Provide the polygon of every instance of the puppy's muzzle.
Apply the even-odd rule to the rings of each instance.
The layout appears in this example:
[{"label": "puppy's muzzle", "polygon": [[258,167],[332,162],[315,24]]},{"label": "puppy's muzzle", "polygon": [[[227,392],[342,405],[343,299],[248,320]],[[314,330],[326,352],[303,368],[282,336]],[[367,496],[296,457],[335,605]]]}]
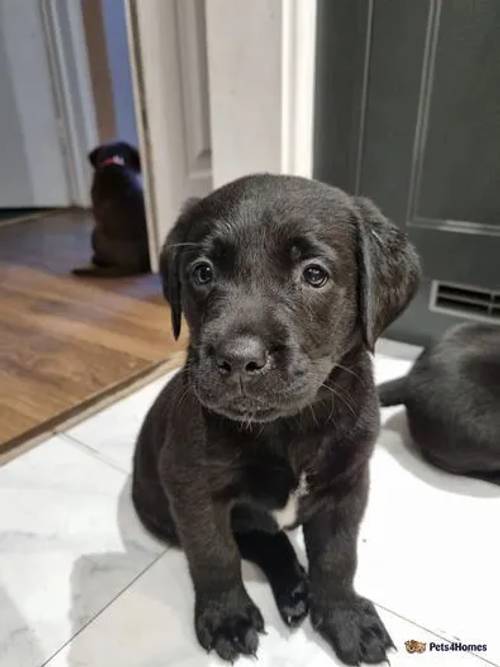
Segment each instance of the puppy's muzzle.
[{"label": "puppy's muzzle", "polygon": [[213,356],[216,367],[221,376],[228,380],[239,381],[242,383],[257,375],[265,374],[270,367],[271,357],[262,340],[255,336],[244,335],[220,341],[213,349]]}]

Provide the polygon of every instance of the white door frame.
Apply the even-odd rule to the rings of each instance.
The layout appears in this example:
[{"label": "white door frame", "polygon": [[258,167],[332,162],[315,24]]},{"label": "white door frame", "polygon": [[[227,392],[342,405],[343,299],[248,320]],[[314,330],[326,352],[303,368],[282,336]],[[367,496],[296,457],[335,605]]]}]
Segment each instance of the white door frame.
[{"label": "white door frame", "polygon": [[[212,184],[216,187],[244,173],[261,171],[312,176],[314,72],[316,35],[316,0],[127,0],[129,36],[141,152],[146,164],[145,170],[151,261],[155,270],[160,248],[186,197],[205,194]],[[200,73],[199,22],[193,18],[201,8],[205,10],[207,23],[208,83],[210,105],[210,132],[207,136],[203,102],[204,75]]]},{"label": "white door frame", "polygon": [[313,173],[315,75],[316,69],[316,28],[317,0],[284,0],[282,13],[282,122],[281,165],[283,173],[298,175],[311,178]]},{"label": "white door frame", "polygon": [[59,115],[61,138],[67,169],[69,190],[72,204],[86,207],[90,205],[90,195],[91,173],[87,158],[88,151],[96,146],[98,141],[94,99],[91,84],[80,1],[62,2],[58,0],[42,0],[41,6],[46,42],[51,70],[52,83]]},{"label": "white door frame", "polygon": [[214,186],[219,186],[228,181],[248,173],[263,171],[300,175],[310,177],[312,172],[314,92],[316,33],[316,0],[207,0],[208,52],[212,130],[212,143]]},{"label": "white door frame", "polygon": [[135,94],[137,122],[141,154],[145,164],[145,183],[151,264],[153,269],[157,271],[160,248],[179,213],[183,203],[190,196],[205,196],[212,188],[211,177],[210,133],[208,117],[208,89],[206,65],[204,3],[197,0],[127,0],[127,19],[131,49],[132,75]]}]

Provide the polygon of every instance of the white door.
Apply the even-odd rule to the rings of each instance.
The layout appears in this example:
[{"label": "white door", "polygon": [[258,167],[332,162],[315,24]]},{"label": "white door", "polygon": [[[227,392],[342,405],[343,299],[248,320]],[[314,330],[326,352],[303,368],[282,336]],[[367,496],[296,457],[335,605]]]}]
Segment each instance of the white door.
[{"label": "white door", "polygon": [[70,205],[70,195],[56,102],[45,37],[42,3],[34,0],[0,0],[0,208],[60,207]]},{"label": "white door", "polygon": [[129,36],[137,117],[145,182],[151,265],[156,270],[159,249],[179,213],[183,202],[189,197],[207,195],[212,187],[212,169],[207,62],[205,0],[127,0]]},{"label": "white door", "polygon": [[151,0],[127,0],[129,40],[133,66],[136,108],[145,171],[151,263],[156,270],[159,249],[178,214],[183,200],[190,196],[203,196],[212,189],[243,174],[258,171],[282,172],[310,176],[312,169],[312,127],[313,109],[316,0]]},{"label": "white door", "polygon": [[208,69],[209,73],[213,186],[218,187],[229,181],[249,173],[262,172],[284,173],[312,177],[314,79],[316,27],[316,0],[206,0],[208,44]]}]

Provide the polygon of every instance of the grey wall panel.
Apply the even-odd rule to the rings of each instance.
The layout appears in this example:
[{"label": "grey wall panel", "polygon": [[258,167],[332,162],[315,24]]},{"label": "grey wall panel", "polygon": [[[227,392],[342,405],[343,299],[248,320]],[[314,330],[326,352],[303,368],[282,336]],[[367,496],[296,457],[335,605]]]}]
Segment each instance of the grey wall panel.
[{"label": "grey wall panel", "polygon": [[397,0],[382,0],[375,2],[372,31],[366,117],[361,168],[361,193],[373,198],[386,214],[399,224],[404,225],[406,221],[413,155],[413,148],[418,109],[422,66],[430,4],[429,0]]},{"label": "grey wall panel", "polygon": [[334,184],[350,192],[355,190],[360,121],[362,110],[363,73],[369,15],[369,1],[363,0],[318,0],[317,42],[318,46],[316,82],[314,135],[314,177]]},{"label": "grey wall panel", "polygon": [[421,185],[416,204],[416,217],[440,220],[464,220],[500,226],[500,2],[475,3],[454,1],[441,3],[433,76],[429,93],[430,103],[427,124],[427,135],[424,139]]},{"label": "grey wall panel", "polygon": [[320,0],[318,23],[315,166],[317,178],[373,198],[388,216],[406,229],[421,255],[425,279],[413,305],[387,332],[390,336],[422,344],[460,319],[429,310],[431,280],[438,280],[497,290],[500,286],[500,4],[497,0],[380,0]]}]

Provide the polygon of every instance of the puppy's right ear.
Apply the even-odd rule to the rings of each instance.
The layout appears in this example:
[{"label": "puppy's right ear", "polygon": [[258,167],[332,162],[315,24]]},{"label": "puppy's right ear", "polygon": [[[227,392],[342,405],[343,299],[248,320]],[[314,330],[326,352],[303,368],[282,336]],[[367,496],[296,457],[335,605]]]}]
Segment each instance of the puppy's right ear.
[{"label": "puppy's right ear", "polygon": [[138,150],[135,146],[129,145],[128,144],[130,162],[132,167],[138,172],[141,172],[141,165],[140,154]]},{"label": "puppy's right ear", "polygon": [[182,252],[188,242],[190,228],[192,223],[191,216],[192,211],[200,198],[191,198],[184,205],[182,211],[173,228],[168,235],[160,255],[160,271],[164,296],[171,308],[171,320],[174,337],[177,341],[180,334],[182,318],[182,295],[181,272],[181,258]]},{"label": "puppy's right ear", "polygon": [[99,151],[101,147],[99,146],[95,148],[88,154],[88,158],[90,163],[93,167],[97,167],[97,158]]},{"label": "puppy's right ear", "polygon": [[419,258],[404,232],[396,225],[388,220],[370,200],[356,196],[354,200],[360,217],[358,227],[359,303],[363,335],[367,349],[373,351],[376,340],[383,331],[404,309],[417,291],[420,277],[420,267]]}]

